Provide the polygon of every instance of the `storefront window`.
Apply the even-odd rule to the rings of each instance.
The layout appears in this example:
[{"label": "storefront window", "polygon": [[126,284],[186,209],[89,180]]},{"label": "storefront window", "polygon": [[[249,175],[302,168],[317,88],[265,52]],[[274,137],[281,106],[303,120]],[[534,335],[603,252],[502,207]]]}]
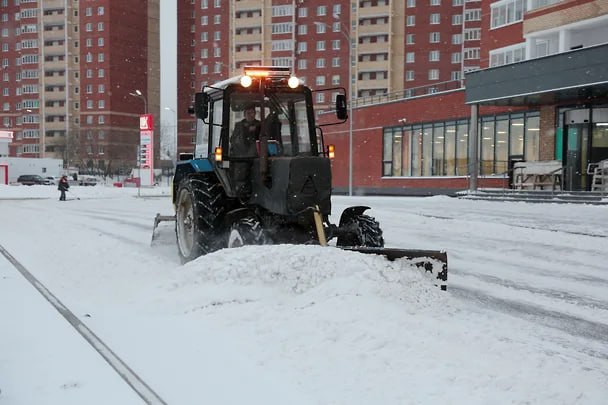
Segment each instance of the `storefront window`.
[{"label": "storefront window", "polygon": [[423,154],[422,169],[422,176],[433,176],[432,168],[433,158],[433,153],[432,126],[428,125],[423,125],[422,132],[422,137],[423,143],[422,150]]},{"label": "storefront window", "polygon": [[445,175],[444,143],[445,139],[444,134],[444,123],[438,123],[433,125],[432,131],[433,139],[433,175],[440,176]]},{"label": "storefront window", "polygon": [[456,145],[456,175],[466,175],[469,173],[468,168],[468,121],[461,121],[457,122],[456,133],[457,142]]},{"label": "storefront window", "polygon": [[525,146],[525,160],[531,161],[535,161],[539,160],[540,156],[539,149],[539,145],[540,123],[539,116],[534,116],[526,118]]},{"label": "storefront window", "polygon": [[385,129],[383,137],[383,170],[382,172],[383,176],[390,176],[392,172],[392,149],[393,129]]},{"label": "storefront window", "polygon": [[422,135],[421,126],[417,125],[413,127],[412,134],[412,154],[411,152],[412,160],[412,176],[420,176],[422,173]]},{"label": "storefront window", "polygon": [[446,168],[445,175],[452,176],[456,174],[456,132],[454,123],[447,123],[445,129],[445,170]]},{"label": "storefront window", "polygon": [[510,156],[517,155],[524,155],[524,121],[523,117],[521,118],[512,118],[510,126]]},{"label": "storefront window", "polygon": [[485,121],[487,122],[482,122],[481,133],[480,167],[480,175],[488,175],[494,172],[494,133],[495,126],[494,121]]},{"label": "storefront window", "polygon": [[[404,176],[410,177],[429,176],[465,176],[469,174],[468,161],[470,123],[468,119],[463,120],[409,125],[385,129],[383,164],[383,176]],[[531,112],[482,117],[479,131],[480,175],[493,175],[507,173],[509,157],[523,154],[525,160],[539,160],[539,112]]]},{"label": "storefront window", "polygon": [[407,128],[402,131],[402,143],[401,141],[402,149],[402,176],[411,176],[411,160],[410,162],[412,147],[412,134],[411,129]]},{"label": "storefront window", "polygon": [[506,173],[508,164],[509,131],[509,123],[508,116],[504,116],[496,118],[503,118],[501,119],[497,119],[496,126],[495,149],[495,161],[494,174]]}]

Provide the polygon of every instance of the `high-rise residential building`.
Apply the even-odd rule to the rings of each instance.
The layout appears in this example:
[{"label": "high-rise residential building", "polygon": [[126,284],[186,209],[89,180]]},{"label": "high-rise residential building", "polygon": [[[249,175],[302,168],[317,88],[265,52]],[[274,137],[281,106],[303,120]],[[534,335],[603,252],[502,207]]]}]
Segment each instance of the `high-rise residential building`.
[{"label": "high-rise residential building", "polygon": [[10,156],[62,158],[67,165],[88,169],[113,172],[118,169],[133,167],[136,163],[139,140],[139,115],[147,112],[159,117],[160,78],[159,45],[159,0],[128,0],[122,1],[96,0],[0,0],[0,16],[2,20],[0,35],[1,82],[2,96],[0,119],[4,128],[14,132],[14,137],[10,147]]},{"label": "high-rise residential building", "polygon": [[[240,74],[245,64],[292,66],[294,74],[312,88],[344,86],[354,109],[350,127],[346,124],[325,132],[326,137],[355,162],[355,168],[343,164],[335,165],[334,184],[336,190],[343,190],[349,175],[359,191],[396,193],[399,189],[438,190],[466,187],[474,163],[486,184],[500,185],[512,159],[541,160],[561,158],[565,165],[574,164],[566,158],[567,119],[581,125],[592,125],[607,113],[604,70],[602,55],[608,36],[608,2],[604,0],[387,0],[198,0],[177,3],[180,17],[178,75],[180,123],[178,146],[180,152],[191,152],[194,138],[194,119],[185,112],[202,86]],[[583,140],[586,157],[571,168],[574,173],[582,170],[584,164],[603,155],[593,139],[608,137],[608,133],[589,127]],[[470,104],[479,105],[480,144],[476,160],[471,157],[472,108]],[[576,60],[594,67],[583,76],[570,73],[567,64]],[[570,181],[574,188],[585,188],[589,181]],[[547,76],[530,69],[550,69],[553,73]],[[377,169],[369,173],[370,159],[377,161]],[[517,72],[510,83],[503,82],[513,72]],[[330,100],[316,100],[320,106]],[[466,86],[468,78],[476,87]]]}]

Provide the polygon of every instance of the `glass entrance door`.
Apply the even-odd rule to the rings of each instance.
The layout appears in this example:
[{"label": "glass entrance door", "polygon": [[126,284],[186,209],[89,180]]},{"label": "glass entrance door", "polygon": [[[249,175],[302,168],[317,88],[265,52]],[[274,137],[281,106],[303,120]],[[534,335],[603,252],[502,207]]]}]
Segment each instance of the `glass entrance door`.
[{"label": "glass entrance door", "polygon": [[587,171],[587,167],[589,156],[588,150],[589,138],[589,124],[572,124],[566,126],[565,147],[566,152],[565,161],[565,188],[572,191],[587,190],[589,186],[589,181]]}]

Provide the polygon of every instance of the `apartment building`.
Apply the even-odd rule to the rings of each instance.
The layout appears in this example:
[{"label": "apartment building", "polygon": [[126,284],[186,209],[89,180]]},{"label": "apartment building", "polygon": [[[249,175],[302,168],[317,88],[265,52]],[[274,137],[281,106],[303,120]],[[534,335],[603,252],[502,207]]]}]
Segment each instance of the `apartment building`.
[{"label": "apartment building", "polygon": [[0,15],[3,23],[0,33],[2,72],[2,97],[0,115],[3,126],[14,134],[10,149],[10,156],[61,158],[68,165],[96,171],[133,167],[136,163],[139,140],[139,115],[148,112],[159,116],[159,21],[158,0],[113,2],[106,0],[0,0]]},{"label": "apartment building", "polygon": [[[581,134],[582,128],[567,128],[566,119],[585,126],[580,160],[571,169],[571,179],[587,164],[603,157],[604,131],[593,122],[602,122],[606,101],[606,44],[608,36],[608,2],[601,0],[338,0],[331,2],[304,0],[200,0],[179,3],[180,18],[185,18],[178,35],[186,49],[180,49],[179,110],[184,112],[202,86],[242,73],[242,66],[248,64],[292,66],[295,74],[312,88],[344,86],[353,104],[352,125],[335,126],[325,133],[328,142],[336,144],[341,164],[335,164],[333,181],[336,191],[343,191],[351,180],[357,192],[401,194],[405,193],[428,194],[466,188],[477,167],[481,186],[503,186],[512,160],[561,159],[567,166],[567,131]],[[186,114],[180,117],[179,152],[191,152],[194,135],[194,120]],[[575,80],[567,71],[573,60],[592,69]],[[585,189],[589,184],[582,174],[568,184],[573,189]],[[471,134],[478,136],[478,156],[471,156]],[[351,154],[354,168],[344,164]],[[316,100],[321,108],[326,100]],[[561,89],[560,82],[570,90]],[[492,85],[502,83],[498,90]]]}]

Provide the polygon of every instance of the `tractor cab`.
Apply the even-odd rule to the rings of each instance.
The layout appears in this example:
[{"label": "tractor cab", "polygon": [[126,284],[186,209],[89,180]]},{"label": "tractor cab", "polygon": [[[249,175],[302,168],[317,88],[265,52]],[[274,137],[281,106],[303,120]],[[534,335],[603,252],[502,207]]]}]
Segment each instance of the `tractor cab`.
[{"label": "tractor cab", "polygon": [[[329,196],[331,188],[331,171],[327,149],[323,143],[322,131],[315,124],[312,91],[291,75],[288,67],[246,67],[244,75],[202,88],[203,92],[197,94],[194,109],[198,119],[195,158],[208,158],[213,164],[227,195],[264,207],[274,213],[286,215],[292,214],[322,197],[326,202],[322,204],[329,210]],[[337,92],[336,103],[337,116],[344,122],[346,115],[345,95]]]}]

